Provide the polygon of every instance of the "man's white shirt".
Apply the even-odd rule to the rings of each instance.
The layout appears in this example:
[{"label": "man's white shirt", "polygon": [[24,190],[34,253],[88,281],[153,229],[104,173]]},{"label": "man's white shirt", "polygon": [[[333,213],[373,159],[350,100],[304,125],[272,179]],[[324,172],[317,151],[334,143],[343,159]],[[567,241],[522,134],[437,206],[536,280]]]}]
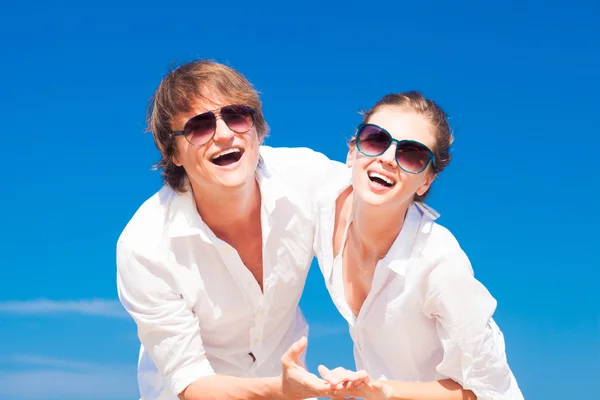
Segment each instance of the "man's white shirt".
[{"label": "man's white shirt", "polygon": [[121,234],[117,246],[117,278],[119,297],[123,305],[136,322],[142,347],[138,367],[139,392],[144,400],[177,399],[177,394],[199,378],[215,374],[249,377],[278,376],[281,372],[281,356],[295,341],[308,334],[308,328],[298,305],[313,256],[315,196],[329,176],[346,167],[307,148],[273,148],[262,146],[260,150],[262,161],[256,173],[262,198],[261,215],[263,243],[263,292],[235,249],[215,236],[198,215],[191,191],[177,193],[165,186],[141,206]]}]

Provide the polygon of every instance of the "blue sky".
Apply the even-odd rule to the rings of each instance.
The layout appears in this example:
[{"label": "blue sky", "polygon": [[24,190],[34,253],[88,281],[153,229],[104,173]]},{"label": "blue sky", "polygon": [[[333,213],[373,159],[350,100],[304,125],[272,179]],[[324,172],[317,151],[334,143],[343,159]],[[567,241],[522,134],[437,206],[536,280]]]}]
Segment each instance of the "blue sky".
[{"label": "blue sky", "polygon": [[[345,142],[360,119],[358,112],[389,92],[418,89],[446,108],[455,133],[454,160],[433,187],[430,204],[443,214],[439,221],[452,230],[471,259],[477,276],[499,301],[495,317],[505,334],[509,361],[527,399],[593,398],[600,373],[600,304],[597,250],[598,228],[598,110],[600,106],[600,7],[597,2],[576,0],[568,2],[509,2],[486,6],[470,2],[279,2],[141,3],[108,1],[84,5],[80,2],[6,4],[0,14],[0,131],[4,170],[0,200],[0,399],[47,399],[126,400],[138,398],[135,378],[138,347],[135,327],[115,299],[115,243],[120,232],[139,205],[161,187],[160,177],[149,168],[159,158],[150,136],[144,133],[146,103],[170,65],[204,57],[227,63],[245,74],[262,93],[265,114],[273,132],[266,143],[273,146],[308,146],[340,161],[345,157]],[[302,306],[312,327],[307,365],[314,370],[318,364],[353,366],[350,340],[346,325],[329,300],[316,264],[309,274]]]}]

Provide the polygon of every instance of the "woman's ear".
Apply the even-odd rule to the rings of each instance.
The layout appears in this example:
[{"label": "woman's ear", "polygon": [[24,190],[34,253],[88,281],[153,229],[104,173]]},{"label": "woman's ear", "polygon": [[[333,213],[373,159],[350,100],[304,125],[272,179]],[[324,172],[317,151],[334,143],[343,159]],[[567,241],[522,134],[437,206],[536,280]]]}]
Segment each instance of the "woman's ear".
[{"label": "woman's ear", "polygon": [[433,182],[437,176],[437,174],[431,173],[429,173],[424,183],[417,189],[416,194],[420,196],[427,192]]},{"label": "woman's ear", "polygon": [[354,144],[354,137],[351,141],[347,155],[346,161],[346,165],[349,169],[350,168],[353,166],[354,159],[355,157],[356,147]]}]

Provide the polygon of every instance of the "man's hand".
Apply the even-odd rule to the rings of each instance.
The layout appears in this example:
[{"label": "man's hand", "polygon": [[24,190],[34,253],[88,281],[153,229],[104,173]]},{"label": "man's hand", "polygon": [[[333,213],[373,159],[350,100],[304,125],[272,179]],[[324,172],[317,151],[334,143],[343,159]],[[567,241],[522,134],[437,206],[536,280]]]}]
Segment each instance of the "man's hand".
[{"label": "man's hand", "polygon": [[332,391],[332,395],[336,398],[362,398],[368,400],[387,400],[391,398],[391,388],[379,381],[372,380],[365,370],[354,372],[341,367],[330,370],[321,364],[318,369],[322,378],[331,385]]},{"label": "man's hand", "polygon": [[330,397],[331,389],[331,385],[313,374],[307,371],[304,365],[299,361],[299,357],[306,348],[308,340],[304,337],[291,346],[281,359],[283,368],[282,381],[282,391],[286,399],[304,399],[314,397]]}]

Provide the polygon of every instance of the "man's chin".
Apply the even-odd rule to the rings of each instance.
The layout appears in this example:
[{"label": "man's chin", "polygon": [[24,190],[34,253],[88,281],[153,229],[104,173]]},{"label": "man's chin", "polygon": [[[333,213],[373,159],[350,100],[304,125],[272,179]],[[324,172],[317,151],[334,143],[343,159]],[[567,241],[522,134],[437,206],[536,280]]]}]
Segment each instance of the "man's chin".
[{"label": "man's chin", "polygon": [[218,174],[217,179],[218,185],[225,189],[232,190],[244,187],[250,181],[254,178],[254,174],[250,174],[244,171],[238,170],[234,171],[229,171],[223,174]]}]

